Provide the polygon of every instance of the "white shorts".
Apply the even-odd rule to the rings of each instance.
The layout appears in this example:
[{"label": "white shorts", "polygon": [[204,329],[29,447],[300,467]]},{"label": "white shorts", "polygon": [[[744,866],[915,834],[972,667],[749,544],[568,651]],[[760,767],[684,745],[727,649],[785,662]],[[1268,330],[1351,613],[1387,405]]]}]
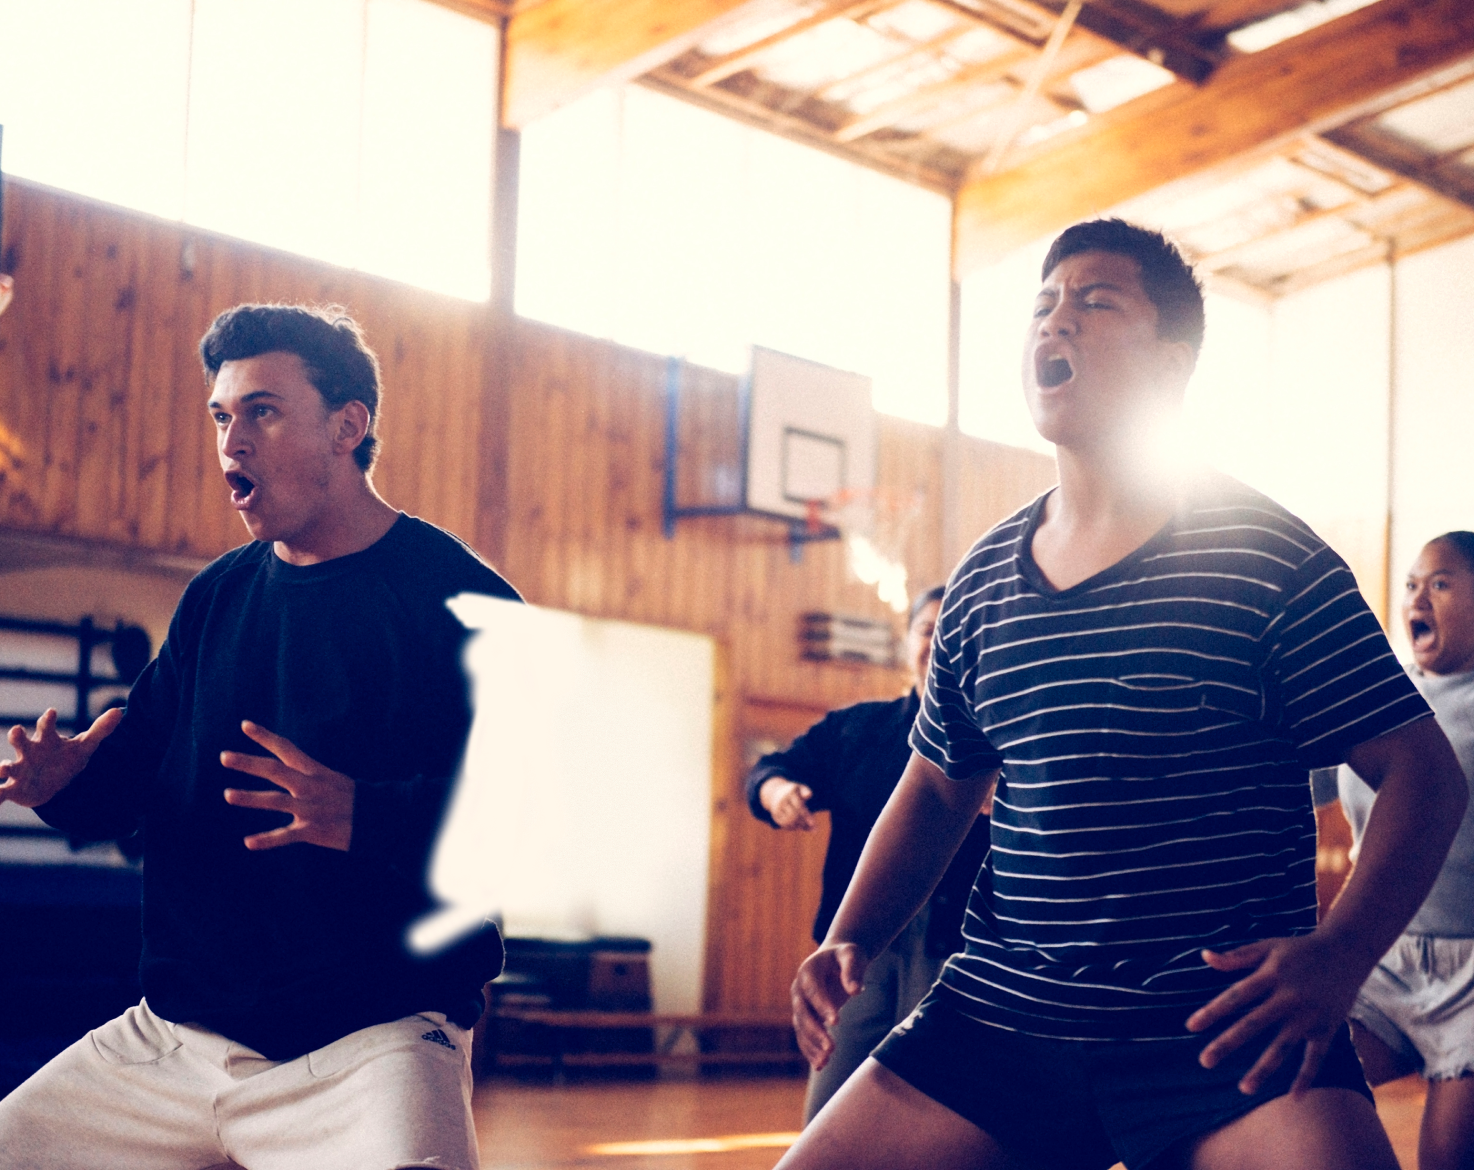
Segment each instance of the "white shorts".
[{"label": "white shorts", "polygon": [[145,1001],[73,1044],[0,1102],[0,1169],[13,1170],[194,1170],[233,1165],[252,1170],[393,1170],[415,1167],[479,1170],[471,1113],[470,1034],[435,1012],[365,1028],[291,1061],[273,1061],[210,1030],[169,1022],[151,1013]]},{"label": "white shorts", "polygon": [[1429,1080],[1451,1080],[1474,1072],[1474,938],[1449,938],[1404,934],[1381,960],[1361,989],[1349,1015],[1390,1048],[1404,1066],[1420,1071]]}]

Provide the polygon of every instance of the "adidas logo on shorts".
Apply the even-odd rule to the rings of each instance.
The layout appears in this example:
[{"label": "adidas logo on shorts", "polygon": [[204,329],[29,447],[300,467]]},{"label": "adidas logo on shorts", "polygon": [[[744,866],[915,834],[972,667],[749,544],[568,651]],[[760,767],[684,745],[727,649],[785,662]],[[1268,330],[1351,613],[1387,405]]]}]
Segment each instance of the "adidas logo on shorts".
[{"label": "adidas logo on shorts", "polygon": [[452,1050],[456,1050],[456,1046],[451,1042],[445,1032],[440,1029],[435,1029],[422,1035],[421,1039],[435,1043]]}]

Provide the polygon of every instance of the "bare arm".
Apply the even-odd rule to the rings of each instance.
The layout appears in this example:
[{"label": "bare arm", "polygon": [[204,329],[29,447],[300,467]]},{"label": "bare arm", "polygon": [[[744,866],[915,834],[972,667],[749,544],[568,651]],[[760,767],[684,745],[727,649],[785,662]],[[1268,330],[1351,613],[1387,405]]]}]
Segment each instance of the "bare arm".
[{"label": "bare arm", "polygon": [[1221,955],[1205,951],[1205,958],[1215,969],[1251,972],[1187,1020],[1190,1031],[1201,1031],[1250,1009],[1204,1049],[1200,1061],[1208,1067],[1264,1031],[1274,1033],[1267,1047],[1241,1083],[1243,1092],[1254,1092],[1297,1044],[1306,1042],[1305,1054],[1292,1092],[1309,1088],[1335,1030],[1344,1019],[1362,982],[1414,915],[1434,883],[1461,821],[1468,798],[1468,784],[1448,741],[1433,719],[1428,717],[1353,748],[1346,761],[1379,792],[1363,838],[1358,863],[1330,912],[1311,935],[1292,939],[1268,939]]},{"label": "bare arm", "polygon": [[991,772],[965,781],[949,780],[939,768],[914,753],[871,833],[851,882],[822,946],[801,965],[792,990],[795,1028],[802,1051],[816,1069],[824,1066],[834,1046],[828,1032],[844,1002],[862,989],[865,966],[891,942],[928,899],[972,825],[997,775]]}]

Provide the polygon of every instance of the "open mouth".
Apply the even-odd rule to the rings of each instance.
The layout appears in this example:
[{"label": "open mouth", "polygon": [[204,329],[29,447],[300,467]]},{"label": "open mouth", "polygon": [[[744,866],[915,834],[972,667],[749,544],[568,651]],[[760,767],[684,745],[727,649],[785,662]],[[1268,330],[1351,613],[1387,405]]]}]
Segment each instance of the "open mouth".
[{"label": "open mouth", "polygon": [[239,508],[248,506],[254,496],[256,489],[256,483],[246,476],[237,472],[226,472],[225,477],[231,490],[231,499],[232,505]]},{"label": "open mouth", "polygon": [[1073,375],[1073,370],[1069,361],[1062,357],[1052,357],[1043,362],[1039,368],[1037,378],[1038,383],[1042,388],[1051,389],[1059,386],[1070,380]]},{"label": "open mouth", "polygon": [[1414,618],[1409,620],[1409,632],[1412,643],[1416,647],[1432,640],[1435,634],[1433,626],[1424,619]]}]

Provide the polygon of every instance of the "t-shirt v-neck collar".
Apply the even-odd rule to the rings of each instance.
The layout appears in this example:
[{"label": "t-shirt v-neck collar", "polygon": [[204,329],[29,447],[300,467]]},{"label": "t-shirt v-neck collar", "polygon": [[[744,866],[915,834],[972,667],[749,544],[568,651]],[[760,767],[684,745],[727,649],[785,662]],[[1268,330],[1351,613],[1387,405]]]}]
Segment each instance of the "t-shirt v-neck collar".
[{"label": "t-shirt v-neck collar", "polygon": [[1046,599],[1069,599],[1117,580],[1154,553],[1172,538],[1189,508],[1189,501],[1185,496],[1160,528],[1144,542],[1119,560],[1087,578],[1065,589],[1057,589],[1039,568],[1032,555],[1032,540],[1043,518],[1047,501],[1057,488],[1053,488],[1039,497],[1031,506],[1014,550],[1015,558],[1020,574],[1037,594]]}]

